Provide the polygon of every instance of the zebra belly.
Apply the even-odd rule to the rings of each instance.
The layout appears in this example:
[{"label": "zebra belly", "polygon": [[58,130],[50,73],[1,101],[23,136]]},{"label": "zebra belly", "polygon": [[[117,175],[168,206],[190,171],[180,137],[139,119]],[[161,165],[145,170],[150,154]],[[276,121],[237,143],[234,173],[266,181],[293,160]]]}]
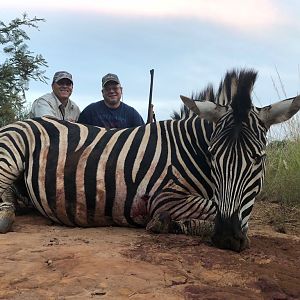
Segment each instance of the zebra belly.
[{"label": "zebra belly", "polygon": [[104,190],[97,190],[96,197],[91,197],[87,194],[86,196],[79,193],[76,198],[76,201],[70,201],[65,197],[64,193],[56,192],[56,198],[54,199],[43,197],[37,199],[34,195],[30,195],[32,201],[34,205],[40,213],[54,222],[57,223],[69,226],[90,227],[107,226],[111,226],[115,225],[120,226],[146,226],[148,221],[147,204],[149,197],[138,195],[132,199],[126,199],[126,196],[120,197],[120,195],[113,199],[107,198]]}]

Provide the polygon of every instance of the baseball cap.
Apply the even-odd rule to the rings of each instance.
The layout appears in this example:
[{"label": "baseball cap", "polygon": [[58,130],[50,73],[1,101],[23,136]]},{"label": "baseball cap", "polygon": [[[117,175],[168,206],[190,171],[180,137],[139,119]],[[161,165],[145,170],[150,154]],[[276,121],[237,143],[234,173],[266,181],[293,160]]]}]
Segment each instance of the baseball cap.
[{"label": "baseball cap", "polygon": [[120,84],[120,82],[118,76],[115,74],[109,73],[105,75],[102,79],[102,87],[104,87],[106,83],[108,83],[110,81],[116,82],[116,83]]},{"label": "baseball cap", "polygon": [[69,79],[73,84],[72,76],[71,74],[65,71],[59,71],[55,73],[53,79],[53,83],[57,83],[59,80],[64,79]]}]

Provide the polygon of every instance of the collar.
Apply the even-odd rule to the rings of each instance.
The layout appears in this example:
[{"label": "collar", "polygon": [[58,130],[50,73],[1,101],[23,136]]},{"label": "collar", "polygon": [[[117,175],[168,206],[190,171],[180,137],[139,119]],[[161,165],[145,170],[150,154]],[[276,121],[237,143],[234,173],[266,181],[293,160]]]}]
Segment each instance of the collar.
[{"label": "collar", "polygon": [[[59,107],[61,106],[59,105],[63,105],[62,103],[57,97],[53,91],[51,93],[55,100],[58,108]],[[65,106],[66,110],[68,108],[73,109],[74,107],[73,103],[72,103],[71,99],[68,99],[67,105]]]}]

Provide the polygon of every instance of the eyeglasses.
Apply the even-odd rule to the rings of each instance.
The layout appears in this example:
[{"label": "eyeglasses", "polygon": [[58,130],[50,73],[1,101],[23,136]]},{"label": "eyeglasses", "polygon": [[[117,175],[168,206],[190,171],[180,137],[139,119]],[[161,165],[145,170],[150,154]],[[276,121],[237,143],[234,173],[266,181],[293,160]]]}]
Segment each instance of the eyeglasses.
[{"label": "eyeglasses", "polygon": [[69,80],[60,80],[57,82],[55,83],[60,86],[65,86],[63,85],[67,86],[71,86],[73,83]]},{"label": "eyeglasses", "polygon": [[114,92],[118,92],[116,91],[120,90],[121,87],[119,86],[112,86],[110,87],[109,85],[108,87],[105,87],[102,89],[106,92],[110,92],[112,90]]}]

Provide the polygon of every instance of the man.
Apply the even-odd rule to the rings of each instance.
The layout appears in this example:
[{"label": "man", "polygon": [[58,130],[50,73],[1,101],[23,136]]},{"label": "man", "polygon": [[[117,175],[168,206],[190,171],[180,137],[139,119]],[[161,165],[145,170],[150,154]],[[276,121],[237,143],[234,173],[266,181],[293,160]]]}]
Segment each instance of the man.
[{"label": "man", "polygon": [[91,104],[86,107],[81,113],[78,120],[79,123],[91,125],[108,128],[126,128],[139,126],[144,125],[144,121],[138,112],[132,107],[120,101],[122,96],[122,88],[118,76],[114,74],[109,73],[102,78],[102,93],[104,100],[99,101]]},{"label": "man", "polygon": [[51,116],[56,118],[60,120],[65,120],[73,122],[77,122],[80,112],[78,107],[69,97],[71,96],[73,89],[73,82],[72,75],[65,71],[60,71],[55,73],[53,78],[52,85],[52,92],[44,95],[34,101],[30,113],[30,117],[34,117]]}]

